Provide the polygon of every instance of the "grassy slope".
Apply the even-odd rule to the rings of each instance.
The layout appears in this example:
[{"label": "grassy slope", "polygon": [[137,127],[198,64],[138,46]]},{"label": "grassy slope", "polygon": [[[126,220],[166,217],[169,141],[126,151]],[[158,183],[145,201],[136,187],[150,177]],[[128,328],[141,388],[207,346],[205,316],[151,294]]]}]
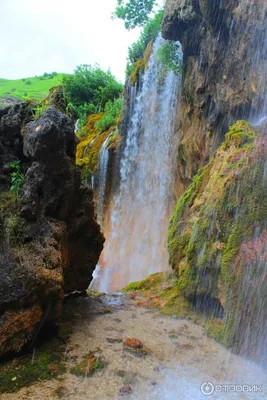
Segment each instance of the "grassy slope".
[{"label": "grassy slope", "polygon": [[[12,80],[0,79],[0,97],[7,96],[12,96],[17,97],[21,99],[25,96],[29,96],[30,98],[38,100],[43,98],[47,96],[49,89],[54,86],[60,85],[62,82],[63,74],[58,74],[55,78],[41,80],[37,77],[33,77],[29,78],[16,80]],[[26,84],[27,81],[31,81],[30,85]]]}]

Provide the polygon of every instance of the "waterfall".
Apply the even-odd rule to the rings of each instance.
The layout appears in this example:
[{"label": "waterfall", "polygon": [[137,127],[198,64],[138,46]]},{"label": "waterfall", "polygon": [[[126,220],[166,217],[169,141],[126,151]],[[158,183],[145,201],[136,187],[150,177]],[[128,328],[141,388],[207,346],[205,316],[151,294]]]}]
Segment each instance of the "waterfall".
[{"label": "waterfall", "polygon": [[78,118],[75,122],[75,126],[74,131],[75,133],[78,132],[79,128],[79,120]]},{"label": "waterfall", "polygon": [[[180,77],[166,70],[158,61],[157,51],[165,41],[160,35],[155,41],[148,68],[143,77],[142,89],[136,97],[136,86],[131,89],[131,121],[128,130],[120,166],[120,187],[118,195],[114,199],[114,205],[110,215],[110,226],[106,236],[106,243],[95,276],[99,277],[99,283],[94,284],[98,289],[108,292],[120,289],[131,282],[146,278],[151,273],[168,270],[167,235],[169,218],[175,202],[174,187],[175,189],[177,144],[178,140],[177,130],[175,130],[177,103],[179,99],[179,91]],[[136,101],[132,104],[133,97]]]},{"label": "waterfall", "polygon": [[104,207],[106,190],[107,179],[108,169],[109,155],[109,151],[107,147],[110,137],[113,133],[113,131],[107,138],[104,142],[101,149],[99,159],[98,185],[99,189],[98,199],[97,212],[97,216],[99,225],[103,228],[104,211]]}]

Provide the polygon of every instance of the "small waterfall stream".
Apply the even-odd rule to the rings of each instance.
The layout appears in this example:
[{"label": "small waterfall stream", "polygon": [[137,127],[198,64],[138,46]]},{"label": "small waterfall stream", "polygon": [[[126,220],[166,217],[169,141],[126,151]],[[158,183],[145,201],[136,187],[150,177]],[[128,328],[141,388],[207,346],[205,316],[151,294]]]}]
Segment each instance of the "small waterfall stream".
[{"label": "small waterfall stream", "polygon": [[97,216],[99,225],[103,228],[104,218],[104,207],[106,190],[107,178],[108,170],[109,156],[108,143],[110,138],[110,134],[103,144],[100,153],[99,162],[98,183],[99,191],[98,195],[97,212]]},{"label": "small waterfall stream", "polygon": [[[120,289],[132,281],[143,279],[152,273],[166,270],[168,266],[168,258],[166,241],[169,217],[174,205],[175,197],[174,193],[176,170],[176,153],[178,137],[175,127],[180,78],[172,72],[167,72],[158,61],[157,50],[165,42],[160,35],[155,42],[147,71],[144,74],[141,92],[136,96],[136,87],[131,87],[131,119],[120,167],[120,188],[119,193],[114,200],[114,207],[111,211],[110,221],[110,229],[106,236],[106,244],[95,275],[99,277],[99,284],[96,279],[94,285],[101,290],[108,292]],[[101,153],[101,157],[107,157],[106,153]]]}]

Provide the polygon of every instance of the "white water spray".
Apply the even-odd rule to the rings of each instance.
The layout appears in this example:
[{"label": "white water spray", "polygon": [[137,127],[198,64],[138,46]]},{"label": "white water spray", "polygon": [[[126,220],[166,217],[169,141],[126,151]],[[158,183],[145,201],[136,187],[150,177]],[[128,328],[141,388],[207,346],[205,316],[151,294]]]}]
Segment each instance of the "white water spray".
[{"label": "white water spray", "polygon": [[165,42],[160,35],[155,42],[148,69],[144,74],[142,90],[136,99],[134,104],[131,103],[132,115],[120,168],[120,190],[114,201],[114,207],[111,212],[110,223],[110,229],[107,235],[105,247],[95,275],[99,277],[98,289],[108,292],[119,289],[131,282],[143,279],[151,273],[168,270],[168,256],[166,244],[169,218],[175,201],[174,193],[176,170],[176,158],[178,137],[175,125],[180,78],[172,72],[168,72],[158,63],[157,50]]}]

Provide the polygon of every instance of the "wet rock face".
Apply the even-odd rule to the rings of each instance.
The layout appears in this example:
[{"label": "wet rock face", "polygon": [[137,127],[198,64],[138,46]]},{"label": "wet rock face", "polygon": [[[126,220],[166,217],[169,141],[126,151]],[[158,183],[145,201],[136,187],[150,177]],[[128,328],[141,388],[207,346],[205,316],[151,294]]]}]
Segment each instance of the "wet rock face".
[{"label": "wet rock face", "polygon": [[264,94],[266,90],[262,76],[266,62],[267,4],[264,0],[253,2],[249,0],[234,0],[219,2],[212,0],[167,0],[162,28],[163,38],[181,41],[184,56],[183,85],[183,94],[181,110],[181,119],[179,153],[179,161],[180,193],[182,193],[194,175],[200,167],[207,163],[211,154],[219,147],[230,124],[238,119],[247,119],[262,107],[265,98]]},{"label": "wet rock face", "polygon": [[200,170],[187,190],[178,201],[171,220],[169,232],[168,244],[170,256],[170,263],[178,278],[177,286],[185,298],[192,302],[201,304],[215,313],[221,305],[224,310],[221,341],[236,352],[252,358],[266,365],[267,345],[266,331],[267,327],[267,300],[266,293],[267,259],[266,243],[267,235],[267,208],[266,204],[267,184],[265,173],[267,154],[267,132],[263,129],[255,133],[250,125],[239,120],[226,135],[226,140],[208,164]]},{"label": "wet rock face", "polygon": [[0,216],[0,356],[8,351],[20,351],[25,344],[30,342],[43,322],[54,321],[59,317],[64,294],[77,290],[82,291],[86,290],[92,278],[92,273],[97,263],[104,241],[95,217],[92,191],[81,184],[80,172],[75,165],[75,139],[73,126],[69,118],[52,108],[47,110],[41,117],[26,126],[24,136],[24,153],[28,160],[29,165],[19,199],[15,199],[10,192],[2,193]]}]

